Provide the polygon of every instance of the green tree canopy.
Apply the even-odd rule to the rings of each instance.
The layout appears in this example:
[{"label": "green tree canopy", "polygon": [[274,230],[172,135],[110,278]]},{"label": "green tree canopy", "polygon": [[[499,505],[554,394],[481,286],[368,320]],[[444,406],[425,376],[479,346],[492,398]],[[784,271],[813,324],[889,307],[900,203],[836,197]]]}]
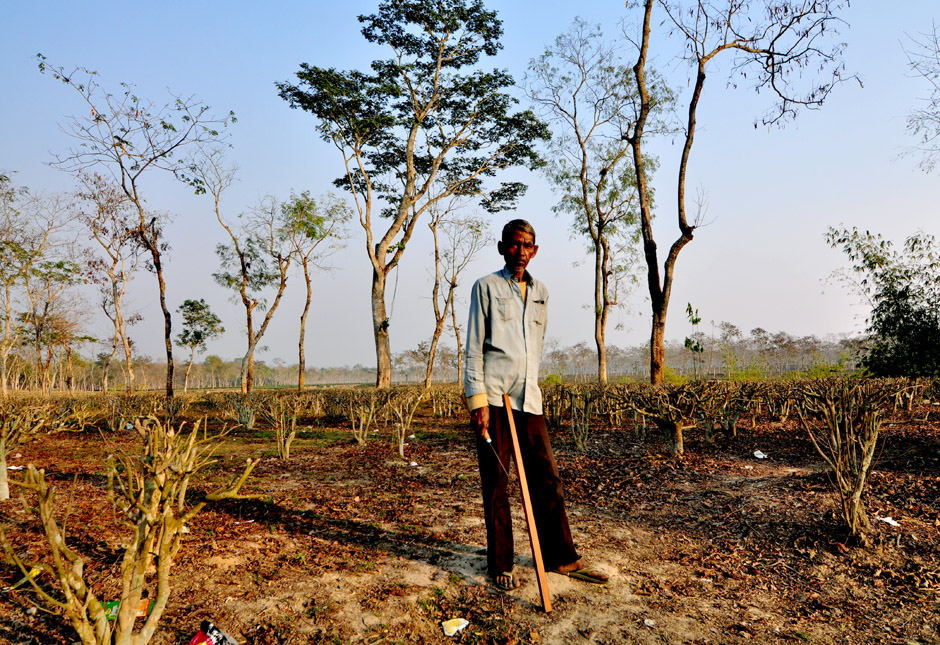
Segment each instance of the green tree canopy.
[{"label": "green tree canopy", "polygon": [[[481,57],[495,55],[501,47],[502,25],[495,12],[487,10],[480,0],[385,0],[374,14],[358,16],[365,40],[391,51],[391,57],[373,62],[369,71],[345,71],[302,63],[295,82],[276,83],[280,96],[292,106],[314,114],[321,137],[338,148],[346,171],[334,184],[351,192],[366,238],[366,249],[374,271],[371,298],[377,361],[377,386],[390,385],[391,363],[385,296],[385,278],[398,263],[421,215],[436,202],[458,196],[475,197],[490,212],[513,206],[526,187],[519,181],[490,181],[503,170],[515,167],[537,168],[542,162],[534,146],[549,137],[547,127],[530,111],[514,111],[517,100],[509,93],[515,82],[505,70],[482,68]],[[374,231],[373,215],[385,217],[389,223],[385,231]]]},{"label": "green tree canopy", "polygon": [[225,332],[222,322],[212,311],[204,299],[195,300],[187,298],[178,309],[183,318],[183,328],[176,338],[177,345],[190,348],[193,353],[205,351],[207,341]]},{"label": "green tree canopy", "polygon": [[826,240],[834,248],[840,248],[850,258],[852,274],[858,277],[850,282],[871,302],[872,310],[868,320],[869,339],[865,346],[862,364],[873,374],[879,376],[940,376],[940,258],[934,236],[920,233],[907,237],[901,249],[895,249],[892,242],[868,231],[862,232],[854,228],[828,229]]}]

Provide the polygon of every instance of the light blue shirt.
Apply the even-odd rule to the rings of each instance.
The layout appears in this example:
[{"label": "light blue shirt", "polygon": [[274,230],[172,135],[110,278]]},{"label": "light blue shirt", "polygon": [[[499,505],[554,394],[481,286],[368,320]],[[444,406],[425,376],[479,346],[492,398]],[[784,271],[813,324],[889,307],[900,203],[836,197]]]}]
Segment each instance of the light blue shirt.
[{"label": "light blue shirt", "polygon": [[534,279],[526,272],[523,277],[527,284],[525,300],[518,280],[505,266],[503,269],[479,279],[474,285],[471,296],[466,352],[465,393],[467,398],[485,393],[490,405],[503,407],[503,394],[509,394],[512,409],[542,415],[542,398],[538,383],[539,363],[544,341],[547,322],[548,294],[546,287]]}]

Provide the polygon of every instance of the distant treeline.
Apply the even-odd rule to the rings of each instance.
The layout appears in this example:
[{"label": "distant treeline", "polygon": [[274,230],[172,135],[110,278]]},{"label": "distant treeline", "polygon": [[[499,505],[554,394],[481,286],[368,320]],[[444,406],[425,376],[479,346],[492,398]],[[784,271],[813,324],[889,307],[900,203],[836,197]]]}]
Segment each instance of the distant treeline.
[{"label": "distant treeline", "polygon": [[[855,372],[862,341],[850,338],[797,337],[783,332],[771,333],[757,327],[746,336],[732,325],[723,322],[715,335],[700,333],[693,336],[700,351],[692,351],[683,342],[666,343],[667,378],[685,379],[692,377],[750,380],[767,378],[824,376]],[[550,339],[542,355],[541,378],[573,382],[590,382],[596,379],[596,350],[587,342],[565,347]],[[54,362],[52,369],[53,389],[60,391],[99,391],[104,383],[104,355],[89,359],[73,353],[67,360]],[[226,360],[214,354],[193,365],[189,381],[189,389],[239,388],[240,360]],[[608,369],[612,380],[620,378],[644,380],[649,376],[648,346],[622,347],[611,345],[608,349]],[[357,364],[350,366],[306,368],[304,381],[309,385],[354,384],[375,384],[375,367]],[[394,354],[393,379],[397,383],[423,382],[428,346],[422,342],[417,348]],[[297,385],[297,364],[257,361],[255,367],[255,386],[263,388],[289,388]],[[166,371],[164,364],[138,355],[134,360],[138,388],[143,390],[163,388]],[[437,351],[433,381],[438,382],[456,382],[463,365],[454,346],[441,346]],[[11,361],[14,389],[34,389],[33,364],[24,356]],[[127,378],[122,361],[113,360],[107,369],[109,388],[116,391],[124,388]],[[178,373],[179,386],[183,387],[183,368]]]}]

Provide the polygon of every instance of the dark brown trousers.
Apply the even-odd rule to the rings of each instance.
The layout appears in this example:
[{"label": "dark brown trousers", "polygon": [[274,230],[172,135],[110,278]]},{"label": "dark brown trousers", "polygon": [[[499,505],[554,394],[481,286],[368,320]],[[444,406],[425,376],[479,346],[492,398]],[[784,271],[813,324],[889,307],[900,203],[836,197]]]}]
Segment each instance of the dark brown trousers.
[{"label": "dark brown trousers", "polygon": [[[562,484],[550,444],[543,416],[513,411],[515,423],[545,567],[550,570],[576,561],[579,557],[574,547],[564,505]],[[505,408],[489,406],[489,434],[493,442],[489,445],[477,435],[477,446],[483,497],[484,513],[487,535],[488,574],[494,576],[511,569],[514,561],[513,537],[510,504],[507,493],[508,473],[512,468],[514,453]]]}]

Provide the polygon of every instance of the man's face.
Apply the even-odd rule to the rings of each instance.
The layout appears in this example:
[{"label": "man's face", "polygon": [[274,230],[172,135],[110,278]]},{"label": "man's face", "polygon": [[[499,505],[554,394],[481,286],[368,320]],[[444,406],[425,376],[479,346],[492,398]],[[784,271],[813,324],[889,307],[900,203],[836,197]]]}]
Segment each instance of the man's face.
[{"label": "man's face", "polygon": [[535,243],[533,235],[519,230],[511,231],[510,236],[498,243],[498,251],[504,257],[507,268],[518,277],[522,276],[530,260],[536,255],[538,247]]}]

